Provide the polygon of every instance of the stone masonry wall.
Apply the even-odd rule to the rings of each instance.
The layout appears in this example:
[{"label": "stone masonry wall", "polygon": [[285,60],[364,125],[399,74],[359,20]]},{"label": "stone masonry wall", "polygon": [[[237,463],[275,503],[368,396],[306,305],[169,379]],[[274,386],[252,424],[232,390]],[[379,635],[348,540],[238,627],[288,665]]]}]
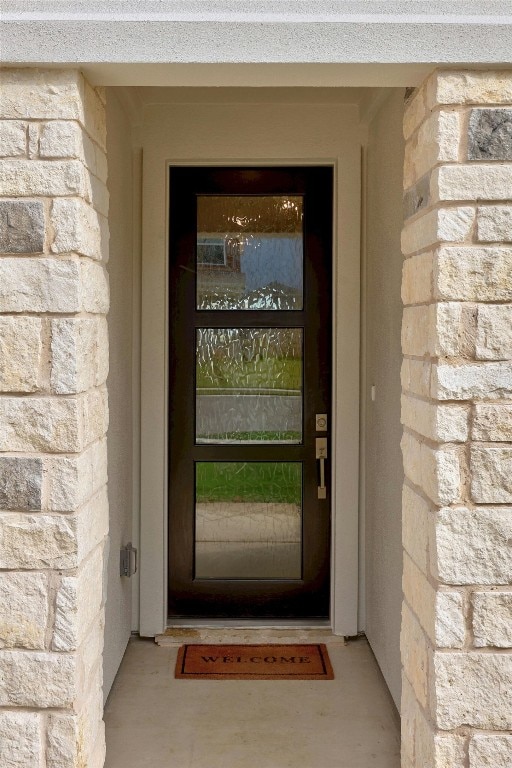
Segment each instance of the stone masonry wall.
[{"label": "stone masonry wall", "polygon": [[92,88],[77,71],[3,70],[0,85],[0,724],[0,765],[9,768],[100,768],[104,761],[104,738],[102,718],[103,553],[108,527],[106,458],[108,342],[105,316],[109,300],[105,266],[108,243],[104,95]]},{"label": "stone masonry wall", "polygon": [[403,494],[404,594],[402,631],[403,690],[402,694],[403,768],[509,768],[512,764],[512,171],[512,72],[438,72],[433,73],[407,103],[405,117],[405,221],[402,240],[404,257],[402,297],[405,305],[403,320],[402,418],[405,479]]}]

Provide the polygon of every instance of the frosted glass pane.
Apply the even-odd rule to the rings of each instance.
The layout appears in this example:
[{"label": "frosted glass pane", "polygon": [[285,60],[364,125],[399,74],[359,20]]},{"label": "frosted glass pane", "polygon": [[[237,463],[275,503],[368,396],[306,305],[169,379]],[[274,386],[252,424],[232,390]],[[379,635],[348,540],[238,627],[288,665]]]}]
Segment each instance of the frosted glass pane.
[{"label": "frosted glass pane", "polygon": [[302,442],[302,378],[303,330],[299,328],[201,328],[196,330],[196,443],[241,443],[264,442],[297,444]]},{"label": "frosted glass pane", "polygon": [[197,202],[197,309],[300,310],[303,306],[303,201],[301,196],[199,196]]},{"label": "frosted glass pane", "polygon": [[196,527],[195,578],[213,578],[301,578],[302,563],[301,548],[302,513],[302,465],[297,462],[197,462],[196,467]]}]

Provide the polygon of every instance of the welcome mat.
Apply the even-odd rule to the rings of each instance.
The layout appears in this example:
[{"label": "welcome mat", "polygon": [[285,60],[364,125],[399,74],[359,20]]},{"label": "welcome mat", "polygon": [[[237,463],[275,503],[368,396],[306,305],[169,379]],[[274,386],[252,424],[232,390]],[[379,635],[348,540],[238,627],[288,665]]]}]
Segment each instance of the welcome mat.
[{"label": "welcome mat", "polygon": [[334,680],[334,675],[326,647],[322,644],[279,645],[275,644],[263,645],[221,645],[192,644],[180,646],[174,676],[181,679],[247,679],[258,680],[262,679],[281,680]]}]

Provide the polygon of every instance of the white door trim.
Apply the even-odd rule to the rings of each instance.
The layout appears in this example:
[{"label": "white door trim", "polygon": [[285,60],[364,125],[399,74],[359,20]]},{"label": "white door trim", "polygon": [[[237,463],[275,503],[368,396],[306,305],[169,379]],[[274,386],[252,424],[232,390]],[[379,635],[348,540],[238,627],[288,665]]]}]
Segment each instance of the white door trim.
[{"label": "white door trim", "polygon": [[[141,450],[140,633],[144,636],[153,636],[164,631],[167,623],[166,608],[167,586],[167,388],[168,314],[167,279],[168,229],[168,168],[174,165],[255,165],[264,166],[287,165],[330,165],[334,167],[333,340],[333,379],[332,465],[333,469],[331,623],[334,633],[348,635],[357,633],[358,579],[358,460],[359,438],[359,184],[359,143],[340,157],[305,157],[189,158],[179,157],[158,162],[160,178],[156,178],[150,164],[144,163],[143,200],[141,398]],[[154,202],[160,191],[157,229],[154,225]]]}]

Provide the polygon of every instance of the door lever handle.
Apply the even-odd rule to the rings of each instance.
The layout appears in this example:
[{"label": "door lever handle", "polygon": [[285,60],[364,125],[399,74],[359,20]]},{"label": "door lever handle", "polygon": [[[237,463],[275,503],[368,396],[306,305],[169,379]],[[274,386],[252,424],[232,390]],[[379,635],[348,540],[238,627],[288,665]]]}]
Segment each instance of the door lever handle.
[{"label": "door lever handle", "polygon": [[320,482],[317,489],[319,499],[326,499],[325,468],[325,463],[328,454],[327,437],[315,437],[316,458],[320,464]]}]

